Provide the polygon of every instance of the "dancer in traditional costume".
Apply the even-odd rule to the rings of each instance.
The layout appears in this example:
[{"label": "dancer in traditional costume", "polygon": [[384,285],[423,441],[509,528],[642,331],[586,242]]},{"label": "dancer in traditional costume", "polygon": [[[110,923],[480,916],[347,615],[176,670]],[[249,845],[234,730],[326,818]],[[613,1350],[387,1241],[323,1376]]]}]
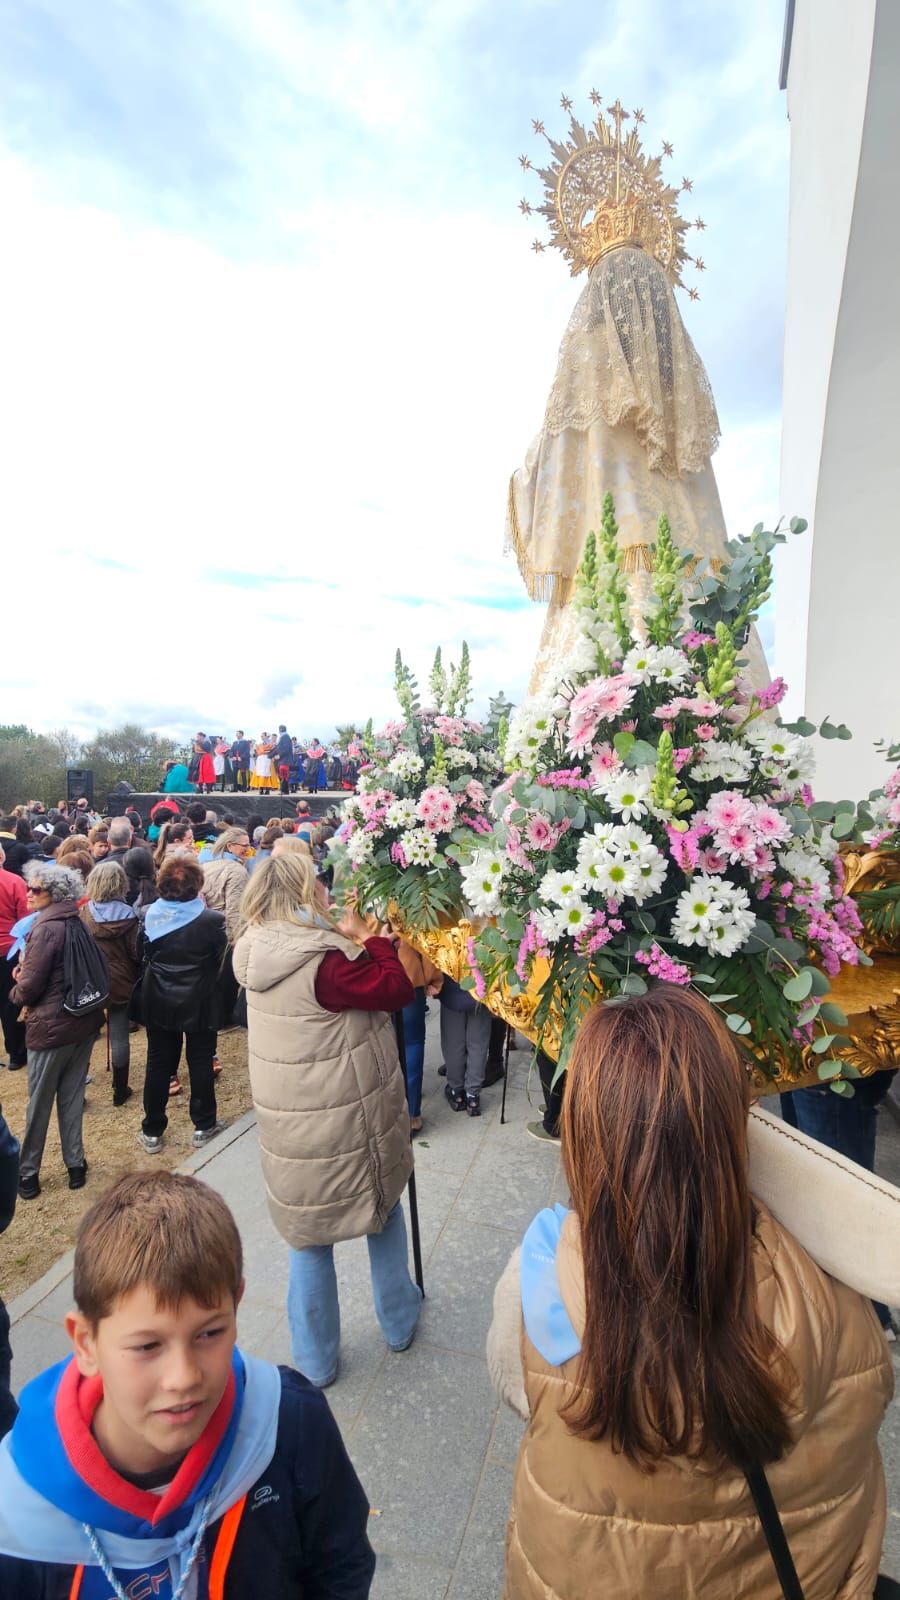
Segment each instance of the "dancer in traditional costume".
[{"label": "dancer in traditional costume", "polygon": [[255,759],[250,781],[250,788],[267,793],[278,788],[278,780],[272,760],[272,752],[274,748],[274,741],[264,731],[254,750]]},{"label": "dancer in traditional costume", "polygon": [[[612,493],[624,568],[630,573],[636,608],[649,587],[652,545],[660,515],[667,515],[677,545],[698,560],[722,558],[728,537],[710,457],[719,443],[719,423],[708,376],[683,323],[673,292],[690,257],[684,243],[688,227],[703,228],[702,218],[689,225],[677,213],[678,192],[661,176],[661,158],[644,155],[636,129],[622,133],[629,116],[617,102],[586,131],[571,115],[568,144],[550,140],[554,160],[540,173],[548,196],[539,211],[550,220],[552,241],[569,259],[573,276],[587,268],[588,278],[565,331],[543,425],[509,487],[505,545],[514,551],[530,597],[550,602],[530,685],[531,692],[551,688],[577,637],[578,625],[568,603],[588,531],[601,529],[603,496]],[[748,647],[751,677],[760,684],[769,677],[755,632]]]}]

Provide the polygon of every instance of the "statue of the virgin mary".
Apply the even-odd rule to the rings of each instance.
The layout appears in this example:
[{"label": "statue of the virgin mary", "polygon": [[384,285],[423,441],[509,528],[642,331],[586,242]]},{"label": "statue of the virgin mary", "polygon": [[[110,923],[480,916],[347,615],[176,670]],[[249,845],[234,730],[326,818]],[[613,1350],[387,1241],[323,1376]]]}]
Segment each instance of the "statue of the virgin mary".
[{"label": "statue of the virgin mary", "polygon": [[[550,602],[530,685],[531,692],[551,687],[575,640],[576,623],[568,602],[588,531],[600,529],[602,501],[607,490],[613,494],[622,557],[637,604],[648,586],[652,544],[659,517],[665,512],[677,544],[697,560],[721,558],[727,535],[711,458],[719,440],[719,424],[709,379],[683,323],[674,293],[689,257],[683,240],[689,226],[677,211],[678,193],[661,176],[661,158],[643,154],[636,127],[622,135],[628,116],[618,102],[587,131],[571,115],[569,143],[549,142],[555,160],[541,173],[547,198],[539,210],[550,222],[552,240],[570,260],[573,276],[586,269],[589,275],[565,331],[543,425],[509,487],[505,547],[513,549],[530,597]],[[760,684],[769,678],[755,631],[748,645],[750,677]]]}]

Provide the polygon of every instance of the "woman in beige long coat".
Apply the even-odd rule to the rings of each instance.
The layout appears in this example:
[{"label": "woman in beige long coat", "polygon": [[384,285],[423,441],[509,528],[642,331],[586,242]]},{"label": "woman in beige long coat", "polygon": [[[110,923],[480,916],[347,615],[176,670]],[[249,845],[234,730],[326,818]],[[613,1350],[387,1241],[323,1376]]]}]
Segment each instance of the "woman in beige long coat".
[{"label": "woman in beige long coat", "polygon": [[276,1226],[291,1248],[288,1311],[295,1367],[322,1388],[337,1377],[341,1325],[332,1245],[341,1240],[367,1236],[376,1314],[388,1346],[395,1351],[406,1349],[414,1338],[422,1297],[408,1271],[406,1226],[400,1199],[412,1168],[409,1120],[391,1016],[410,1002],[414,993],[390,939],[376,936],[352,910],[334,923],[310,857],[293,851],[271,857],[253,874],[242,904],[242,931],[234,949],[234,970],[247,995],[250,1075],[269,1207]]},{"label": "woman in beige long coat", "polygon": [[542,1211],[498,1285],[488,1354],[495,1385],[528,1420],[516,1470],[508,1535],[505,1600],[629,1600],[633,1597],[780,1600],[782,1592],[743,1468],[764,1468],[807,1600],[869,1600],[875,1587],[885,1523],[885,1483],[876,1437],[893,1385],[887,1345],[870,1303],[823,1272],[749,1189],[747,1158],[748,1073],[732,1038],[706,1001],[663,984],[646,996],[589,1012],[570,1058],[561,1145],[573,1208]]}]

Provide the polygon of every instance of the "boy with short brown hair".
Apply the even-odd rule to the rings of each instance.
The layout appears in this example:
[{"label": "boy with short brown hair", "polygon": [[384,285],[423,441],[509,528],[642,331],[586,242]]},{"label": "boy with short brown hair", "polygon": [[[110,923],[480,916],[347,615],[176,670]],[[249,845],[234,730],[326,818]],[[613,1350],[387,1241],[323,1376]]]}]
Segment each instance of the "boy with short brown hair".
[{"label": "boy with short brown hair", "polygon": [[238,1600],[255,1593],[268,1600],[366,1600],[375,1564],[366,1533],[368,1505],[324,1397],[299,1374],[245,1355],[236,1348],[236,1311],[243,1289],[241,1241],[231,1213],[219,1194],[192,1177],[142,1171],[119,1180],[87,1213],[79,1230],[74,1267],[75,1308],[65,1319],[74,1354],[24,1388],[16,1425],[0,1447],[0,1592],[6,1600],[106,1600],[138,1595],[164,1600]]}]

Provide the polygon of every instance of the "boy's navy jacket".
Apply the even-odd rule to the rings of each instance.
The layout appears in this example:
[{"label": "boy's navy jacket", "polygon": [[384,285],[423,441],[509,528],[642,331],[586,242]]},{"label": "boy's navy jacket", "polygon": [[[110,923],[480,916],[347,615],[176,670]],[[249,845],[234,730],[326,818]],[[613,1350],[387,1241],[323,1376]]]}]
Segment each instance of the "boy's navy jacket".
[{"label": "boy's navy jacket", "polygon": [[[166,1510],[162,1498],[131,1487],[100,1457],[85,1422],[71,1419],[79,1390],[70,1359],[47,1371],[23,1389],[17,1423],[0,1445],[0,1597],[13,1600],[110,1600],[110,1587],[93,1555],[87,1529],[92,1527],[122,1589],[134,1600],[172,1600],[205,1513],[208,1522],[202,1552],[185,1590],[185,1600],[211,1600],[210,1571],[220,1569],[213,1591],[225,1600],[367,1600],[376,1561],[367,1538],[368,1503],[323,1395],[298,1374],[234,1351],[234,1402],[215,1446],[197,1461],[199,1476],[178,1504]],[[246,1496],[229,1558],[217,1546],[226,1514]],[[175,1483],[191,1463],[191,1451]]]}]

